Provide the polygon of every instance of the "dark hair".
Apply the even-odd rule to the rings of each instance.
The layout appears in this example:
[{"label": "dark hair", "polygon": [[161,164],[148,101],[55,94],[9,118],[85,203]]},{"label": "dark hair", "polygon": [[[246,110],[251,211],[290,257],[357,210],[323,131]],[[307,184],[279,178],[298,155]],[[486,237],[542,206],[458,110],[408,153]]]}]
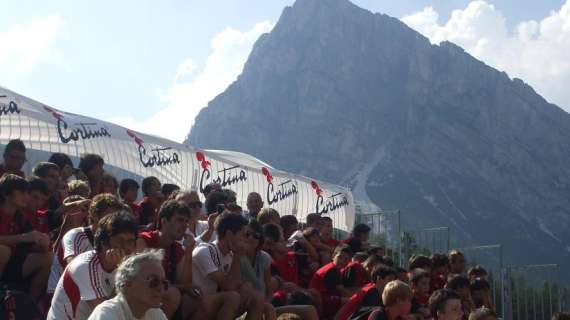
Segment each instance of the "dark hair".
[{"label": "dark hair", "polygon": [[29,185],[29,186],[28,192],[36,191],[48,196],[49,194],[48,186],[46,182],[40,178],[35,176],[31,176],[27,178]]},{"label": "dark hair", "polygon": [[88,219],[90,224],[97,222],[102,218],[102,214],[109,209],[115,209],[118,211],[125,210],[129,212],[130,208],[124,204],[115,196],[111,194],[107,193],[95,195],[92,200],[88,210]]},{"label": "dark hair", "polygon": [[90,171],[96,166],[100,165],[104,165],[104,161],[102,157],[100,155],[96,154],[84,154],[80,159],[79,165],[78,166],[81,171],[85,174],[88,175],[89,171]]},{"label": "dark hair", "polygon": [[298,221],[296,217],[293,215],[285,215],[280,218],[280,223],[283,230],[287,230],[290,226],[294,225],[298,225]]},{"label": "dark hair", "polygon": [[207,214],[209,214],[216,213],[218,205],[222,205],[226,203],[227,199],[227,195],[222,192],[217,191],[213,192],[210,192],[207,197],[205,201],[205,205]]},{"label": "dark hair", "polygon": [[364,263],[368,265],[373,264],[371,265],[376,265],[382,263],[382,261],[380,257],[378,256],[373,254],[368,256]]},{"label": "dark hair", "polygon": [[[468,317],[469,320],[483,320],[490,316],[493,317],[498,318],[498,317],[497,313],[490,309],[485,307],[484,307],[473,310]],[[555,314],[552,319],[555,320],[570,320],[570,316],[566,315],[566,317],[554,317],[557,315]]]},{"label": "dark hair", "polygon": [[134,234],[136,238],[138,231],[138,225],[133,215],[126,211],[118,211],[104,217],[100,220],[94,239],[95,246],[97,251],[101,251],[103,246],[104,245],[108,247],[110,246],[109,242],[111,237],[115,236],[115,235],[127,232]]},{"label": "dark hair", "polygon": [[391,267],[381,264],[377,264],[373,269],[371,273],[371,277],[372,281],[376,281],[379,279],[384,279],[393,274],[394,278],[397,278],[397,273],[395,269]]},{"label": "dark hair", "polygon": [[321,220],[321,216],[319,214],[315,213],[311,213],[306,216],[306,222],[308,226],[311,226],[313,223],[318,222]]},{"label": "dark hair", "polygon": [[433,269],[441,267],[445,267],[449,265],[449,259],[447,255],[442,253],[433,253],[430,258],[432,262],[432,267]]},{"label": "dark hair", "polygon": [[53,153],[47,161],[55,164],[61,169],[62,169],[67,165],[68,165],[72,168],[73,168],[73,164],[69,156],[63,153]]},{"label": "dark hair", "polygon": [[161,193],[166,197],[167,197],[173,192],[177,190],[180,190],[180,188],[178,185],[169,183],[166,183],[162,185],[161,189]]},{"label": "dark hair", "polygon": [[384,256],[382,257],[381,258],[381,263],[388,266],[393,267],[395,266],[395,264],[392,258],[388,256]]},{"label": "dark hair", "polygon": [[417,268],[412,270],[412,275],[410,280],[412,284],[417,285],[418,285],[419,281],[424,278],[430,279],[430,275],[426,270],[419,268]]},{"label": "dark hair", "polygon": [[353,228],[352,233],[352,234],[354,237],[358,237],[363,234],[370,232],[371,228],[368,225],[364,224],[358,224]]},{"label": "dark hair", "polygon": [[353,255],[353,259],[361,263],[362,263],[368,259],[369,255],[365,252],[357,252]]},{"label": "dark hair", "polygon": [[191,209],[184,202],[180,201],[172,200],[164,202],[160,208],[159,213],[159,220],[166,219],[168,222],[176,214],[185,216],[189,218],[191,215]]},{"label": "dark hair", "polygon": [[334,249],[332,257],[335,257],[344,253],[348,254],[350,257],[352,254],[351,247],[345,244],[340,244]]},{"label": "dark hair", "polygon": [[149,177],[145,177],[142,181],[142,186],[141,186],[143,194],[146,196],[148,196],[149,190],[152,184],[156,183],[160,184],[160,180],[154,176],[147,176]]},{"label": "dark hair", "polygon": [[459,295],[455,291],[448,289],[439,289],[434,292],[430,297],[428,302],[430,311],[433,318],[437,320],[437,311],[441,312],[444,311],[447,302],[454,299],[461,300]]},{"label": "dark hair", "polygon": [[264,225],[263,226],[263,233],[264,237],[266,237],[276,242],[280,239],[282,235],[282,231],[280,226],[272,223],[268,223]]},{"label": "dark hair", "polygon": [[221,185],[218,183],[212,183],[214,182],[207,184],[203,189],[203,193],[204,195],[208,195],[210,193],[215,189],[221,190]]},{"label": "dark hair", "polygon": [[321,219],[323,223],[326,221],[330,222],[332,223],[333,221],[331,217],[327,216],[321,216]]},{"label": "dark hair", "polygon": [[45,178],[47,175],[49,170],[55,170],[60,171],[60,169],[56,164],[49,162],[40,162],[32,169],[32,174],[41,178]]},{"label": "dark hair", "polygon": [[216,233],[217,231],[218,238],[223,238],[229,230],[234,233],[239,232],[242,228],[248,225],[248,221],[240,215],[229,213],[224,213],[218,217],[215,223]]},{"label": "dark hair", "polygon": [[471,277],[471,276],[476,277],[482,277],[487,275],[488,274],[486,270],[483,266],[479,265],[475,265],[468,270],[468,276]]},{"label": "dark hair", "polygon": [[488,281],[482,278],[475,278],[470,284],[470,290],[473,291],[477,291],[481,290],[490,289],[490,285]]},{"label": "dark hair", "polygon": [[296,291],[292,293],[290,297],[290,301],[291,305],[314,305],[314,302],[312,297],[306,292],[300,290],[296,290]]},{"label": "dark hair", "polygon": [[119,184],[115,176],[110,173],[106,172],[104,173],[103,174],[101,180],[104,183],[110,181],[113,183],[114,187],[114,193],[116,193]]},{"label": "dark hair", "polygon": [[236,202],[237,200],[237,196],[236,192],[230,189],[224,189],[223,188],[222,193],[224,193],[226,197],[226,202]]},{"label": "dark hair", "polygon": [[264,231],[260,223],[256,220],[251,219],[253,220],[250,220],[248,226],[251,230],[253,233],[254,238],[258,240],[258,248],[260,248],[263,246],[264,238]]},{"label": "dark hair", "polygon": [[12,151],[20,151],[25,153],[26,152],[26,148],[25,145],[22,140],[18,139],[14,139],[9,141],[4,150],[4,154],[6,154]]},{"label": "dark hair", "polygon": [[129,189],[134,188],[138,191],[139,187],[139,184],[135,180],[128,178],[121,180],[119,187],[119,195],[123,198],[128,191]]},{"label": "dark hair", "polygon": [[307,227],[309,228],[305,228],[302,233],[304,238],[307,240],[312,237],[315,236],[319,236],[319,230],[315,228],[311,227]]},{"label": "dark hair", "polygon": [[25,179],[13,174],[4,174],[0,179],[0,202],[2,202],[8,197],[15,191],[27,192],[29,188],[29,183]]},{"label": "dark hair", "polygon": [[418,268],[425,269],[430,268],[430,270],[432,266],[432,262],[430,258],[424,255],[413,255],[409,260],[409,269],[412,270]]},{"label": "dark hair", "polygon": [[452,275],[448,277],[445,287],[457,291],[458,289],[467,287],[468,288],[470,287],[470,283],[467,277],[466,277],[462,275]]},{"label": "dark hair", "polygon": [[406,269],[399,266],[393,266],[398,274],[405,273],[407,274],[408,273],[408,269],[407,271]]},{"label": "dark hair", "polygon": [[379,251],[384,251],[384,249],[383,247],[375,246],[371,246],[367,251],[368,255],[378,255]]}]

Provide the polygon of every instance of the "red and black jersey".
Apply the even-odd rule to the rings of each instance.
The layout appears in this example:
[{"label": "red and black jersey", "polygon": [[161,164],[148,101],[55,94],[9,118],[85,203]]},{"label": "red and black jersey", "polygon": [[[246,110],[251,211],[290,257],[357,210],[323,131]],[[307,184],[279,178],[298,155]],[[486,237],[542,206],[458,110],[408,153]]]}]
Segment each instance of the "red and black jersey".
[{"label": "red and black jersey", "polygon": [[[12,216],[5,215],[0,209],[0,236],[4,236],[15,235],[21,234],[29,232],[33,230],[31,223],[27,220],[24,214],[17,210]],[[16,252],[23,253],[21,252],[26,252],[34,245],[30,243],[18,243],[20,244],[10,246],[12,250],[12,256],[15,256]]]},{"label": "red and black jersey", "polygon": [[151,223],[156,223],[155,218],[156,218],[159,207],[154,200],[149,197],[145,196],[138,205],[140,206],[139,217],[139,225],[147,225]]},{"label": "red and black jersey", "polygon": [[149,248],[164,249],[163,268],[167,277],[171,282],[175,282],[176,274],[176,266],[181,262],[185,252],[181,244],[175,241],[169,248],[165,249],[159,247],[159,231],[155,230],[156,231],[151,231],[143,232],[139,233],[139,237],[145,241],[147,247]]},{"label": "red and black jersey", "polygon": [[439,275],[441,276],[432,277],[430,280],[430,293],[432,293],[437,290],[442,289],[443,289],[446,283],[446,281],[443,275]]},{"label": "red and black jersey", "polygon": [[352,315],[358,311],[363,307],[379,307],[383,306],[379,293],[374,283],[369,283],[351,297],[347,303],[343,305],[343,306],[337,315],[335,319],[340,320],[348,320]]},{"label": "red and black jersey", "polygon": [[4,165],[5,164],[0,164],[0,178],[5,174],[14,174],[23,178],[25,178],[24,172],[20,170],[14,171],[16,172],[11,171],[7,171]]},{"label": "red and black jersey", "polygon": [[362,241],[356,238],[352,237],[349,238],[343,241],[343,243],[347,244],[350,248],[353,254],[354,253],[360,252],[364,250],[363,247]]},{"label": "red and black jersey", "polygon": [[342,285],[342,281],[341,274],[340,270],[331,262],[318,269],[310,281],[309,288],[315,289],[321,293],[321,295],[339,295],[336,290],[337,285]]},{"label": "red and black jersey", "polygon": [[429,295],[419,296],[421,295],[415,294],[412,299],[412,302],[411,313],[417,313],[419,309],[424,308],[428,308]]},{"label": "red and black jersey", "polygon": [[295,252],[288,252],[283,258],[279,260],[273,259],[271,265],[271,270],[272,274],[281,277],[284,281],[299,284],[299,269]]},{"label": "red and black jersey", "polygon": [[358,288],[362,287],[370,281],[369,276],[367,272],[359,261],[352,261],[342,270],[342,274],[343,284],[346,287],[358,287]]},{"label": "red and black jersey", "polygon": [[48,219],[48,210],[37,210],[34,212],[24,211],[24,215],[26,219],[31,225],[34,230],[44,233],[49,235],[50,231],[51,231],[49,226]]},{"label": "red and black jersey", "polygon": [[138,219],[141,219],[139,218],[140,216],[141,207],[140,205],[133,202],[129,203],[127,203],[131,209],[134,216]]},{"label": "red and black jersey", "polygon": [[335,247],[339,245],[340,242],[337,240],[333,238],[330,239],[326,241],[325,240],[325,244],[329,246],[334,249]]}]

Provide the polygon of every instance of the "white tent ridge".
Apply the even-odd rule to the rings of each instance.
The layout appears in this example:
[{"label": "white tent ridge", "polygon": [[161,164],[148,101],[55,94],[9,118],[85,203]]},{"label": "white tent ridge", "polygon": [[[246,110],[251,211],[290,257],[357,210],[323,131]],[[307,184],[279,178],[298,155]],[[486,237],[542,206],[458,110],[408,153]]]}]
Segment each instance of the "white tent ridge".
[{"label": "white tent ridge", "polygon": [[275,208],[281,215],[290,214],[296,215],[299,221],[304,221],[307,214],[316,212],[322,215],[331,217],[336,228],[347,231],[352,229],[355,219],[355,208],[353,196],[349,189],[276,169],[256,158],[240,152],[216,150],[202,150],[162,138],[138,132],[104,121],[59,110],[0,87],[0,144],[5,145],[9,140],[18,138],[24,142],[29,150],[28,155],[29,162],[25,168],[29,171],[29,165],[47,159],[46,155],[55,152],[66,153],[75,160],[87,153],[101,154],[105,160],[106,170],[112,173],[118,178],[156,176],[162,183],[174,183],[186,189],[201,191],[208,183],[215,182],[236,192],[238,204],[245,208],[247,194],[255,191],[262,195],[265,206]]}]

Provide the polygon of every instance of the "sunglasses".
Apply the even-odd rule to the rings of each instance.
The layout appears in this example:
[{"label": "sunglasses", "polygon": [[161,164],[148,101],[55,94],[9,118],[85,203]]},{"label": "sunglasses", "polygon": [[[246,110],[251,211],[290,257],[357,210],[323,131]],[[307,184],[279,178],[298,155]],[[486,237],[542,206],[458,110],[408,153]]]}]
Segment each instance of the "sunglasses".
[{"label": "sunglasses", "polygon": [[143,281],[147,282],[149,288],[152,289],[156,289],[160,287],[162,284],[162,288],[166,291],[167,291],[169,287],[169,283],[167,280],[163,280],[156,277],[151,276],[147,278]]},{"label": "sunglasses", "polygon": [[197,208],[201,209],[203,205],[202,202],[192,202],[188,204],[189,207],[195,209],[193,208]]}]

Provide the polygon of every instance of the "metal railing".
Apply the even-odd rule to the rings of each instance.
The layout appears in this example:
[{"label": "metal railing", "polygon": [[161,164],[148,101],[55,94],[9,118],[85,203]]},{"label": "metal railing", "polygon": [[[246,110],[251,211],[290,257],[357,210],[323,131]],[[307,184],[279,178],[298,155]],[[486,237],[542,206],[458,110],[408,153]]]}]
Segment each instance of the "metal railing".
[{"label": "metal railing", "polygon": [[559,287],[559,268],[557,264],[546,264],[542,265],[510,266],[505,268],[504,275],[505,288],[503,293],[505,302],[504,311],[504,316],[505,320],[547,320],[551,319],[553,314],[561,310],[562,291]]},{"label": "metal railing", "polygon": [[371,229],[369,241],[371,245],[381,246],[385,248],[386,255],[392,258],[395,263],[401,264],[401,251],[400,234],[401,230],[400,225],[400,210],[394,210],[392,211],[382,211],[371,213],[360,214],[356,216],[356,223],[362,223],[368,225]]},{"label": "metal railing", "polygon": [[402,255],[402,266],[408,268],[408,262],[411,256],[420,254],[430,256],[432,253],[439,252],[447,253],[450,248],[450,231],[449,227],[436,227],[432,228],[427,228],[416,230],[406,230],[401,233]]}]

